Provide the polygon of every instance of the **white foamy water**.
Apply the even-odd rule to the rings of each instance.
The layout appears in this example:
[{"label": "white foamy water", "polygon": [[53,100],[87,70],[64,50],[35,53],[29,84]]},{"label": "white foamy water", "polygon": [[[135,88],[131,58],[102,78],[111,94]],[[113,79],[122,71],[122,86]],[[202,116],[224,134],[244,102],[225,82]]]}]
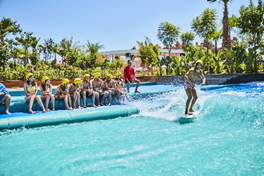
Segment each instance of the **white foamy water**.
[{"label": "white foamy water", "polygon": [[[160,118],[165,119],[171,121],[175,121],[179,120],[180,117],[184,116],[185,106],[186,106],[187,96],[185,91],[183,87],[182,89],[178,89],[173,92],[168,93],[152,97],[150,101],[147,99],[142,100],[138,100],[133,103],[131,103],[140,109],[140,115],[155,118]],[[198,99],[195,104],[194,109],[198,111],[198,114],[202,111],[204,102],[208,99],[212,98],[213,94],[209,94],[202,91],[198,89],[197,91]]]},{"label": "white foamy water", "polygon": [[229,91],[228,92],[224,92],[221,94],[226,95],[231,95],[235,96],[244,97],[247,95],[245,94],[247,93],[243,92]]}]

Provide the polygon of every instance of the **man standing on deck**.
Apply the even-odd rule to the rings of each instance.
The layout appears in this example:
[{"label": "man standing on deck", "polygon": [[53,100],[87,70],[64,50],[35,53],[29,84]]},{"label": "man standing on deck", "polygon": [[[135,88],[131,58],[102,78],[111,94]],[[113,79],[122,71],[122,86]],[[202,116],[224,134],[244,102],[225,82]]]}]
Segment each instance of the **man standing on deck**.
[{"label": "man standing on deck", "polygon": [[[206,80],[204,75],[201,69],[202,63],[199,59],[195,64],[195,67],[190,69],[185,75],[185,81],[184,85],[186,93],[188,97],[187,102],[186,100],[186,105],[185,114],[188,115],[192,115],[192,112],[196,112],[193,109],[193,107],[198,97],[197,96],[196,89],[195,91],[195,86],[193,82],[199,75],[203,80],[201,84],[202,86],[204,85]],[[188,110],[189,105],[191,100],[192,100],[191,105],[189,111]]]},{"label": "man standing on deck", "polygon": [[128,64],[125,68],[124,71],[125,83],[127,86],[127,90],[129,94],[129,91],[130,83],[135,82],[137,83],[135,90],[135,93],[141,93],[138,91],[138,87],[140,83],[140,82],[137,78],[136,80],[134,68],[130,65],[132,65],[132,61],[130,60],[128,60],[127,63]]}]

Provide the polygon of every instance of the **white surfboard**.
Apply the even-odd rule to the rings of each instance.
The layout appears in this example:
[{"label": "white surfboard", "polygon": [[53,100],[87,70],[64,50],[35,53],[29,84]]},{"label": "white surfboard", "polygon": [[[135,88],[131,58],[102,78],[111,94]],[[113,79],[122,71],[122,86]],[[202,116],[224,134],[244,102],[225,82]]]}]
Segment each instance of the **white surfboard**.
[{"label": "white surfboard", "polygon": [[179,120],[180,123],[184,123],[193,122],[196,118],[196,116],[200,113],[196,112],[193,112],[192,115],[186,115],[186,114],[180,117]]}]

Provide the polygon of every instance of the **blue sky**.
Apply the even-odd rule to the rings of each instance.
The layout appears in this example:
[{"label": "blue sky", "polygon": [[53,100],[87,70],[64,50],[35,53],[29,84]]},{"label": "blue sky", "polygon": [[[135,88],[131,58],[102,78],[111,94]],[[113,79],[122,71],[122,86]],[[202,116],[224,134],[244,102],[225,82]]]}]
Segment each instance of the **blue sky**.
[{"label": "blue sky", "polygon": [[[70,0],[0,0],[0,17],[8,17],[19,23],[23,31],[28,31],[33,32],[33,36],[41,38],[39,44],[43,43],[44,39],[51,38],[57,43],[63,38],[71,39],[72,36],[74,41],[80,41],[80,45],[84,45],[88,40],[92,43],[100,42],[106,48],[100,51],[130,49],[135,45],[138,49],[137,41],[144,41],[146,35],[155,44],[163,46],[157,37],[157,31],[160,23],[166,21],[180,27],[181,32],[191,31],[191,23],[194,18],[202,13],[205,8],[217,8],[219,29],[222,27],[221,22],[223,15],[223,3],[209,3],[205,0],[136,0],[132,1],[124,0]],[[233,15],[239,15],[239,8],[243,5],[248,6],[250,0],[233,0],[229,5],[229,16]],[[197,36],[195,41],[202,42]],[[257,0],[253,0],[253,4],[257,5]],[[237,35],[232,32],[232,37]]]}]

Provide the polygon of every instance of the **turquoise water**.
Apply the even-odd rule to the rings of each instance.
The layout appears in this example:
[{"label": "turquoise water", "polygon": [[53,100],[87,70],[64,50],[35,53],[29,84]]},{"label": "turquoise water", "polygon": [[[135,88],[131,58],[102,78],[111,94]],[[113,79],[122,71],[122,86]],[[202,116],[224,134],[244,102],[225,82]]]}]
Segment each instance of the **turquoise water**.
[{"label": "turquoise water", "polygon": [[[178,122],[179,117],[183,115],[186,98],[183,88],[176,89],[172,92],[140,100],[135,100],[132,104],[138,107],[141,111],[139,115],[123,118],[87,122],[31,129],[19,129],[0,133],[0,175],[264,175],[264,169],[264,92],[264,83],[251,83],[207,91],[198,90],[198,100],[195,108],[200,112],[194,123],[182,124]],[[165,88],[173,90],[174,86]]]}]

